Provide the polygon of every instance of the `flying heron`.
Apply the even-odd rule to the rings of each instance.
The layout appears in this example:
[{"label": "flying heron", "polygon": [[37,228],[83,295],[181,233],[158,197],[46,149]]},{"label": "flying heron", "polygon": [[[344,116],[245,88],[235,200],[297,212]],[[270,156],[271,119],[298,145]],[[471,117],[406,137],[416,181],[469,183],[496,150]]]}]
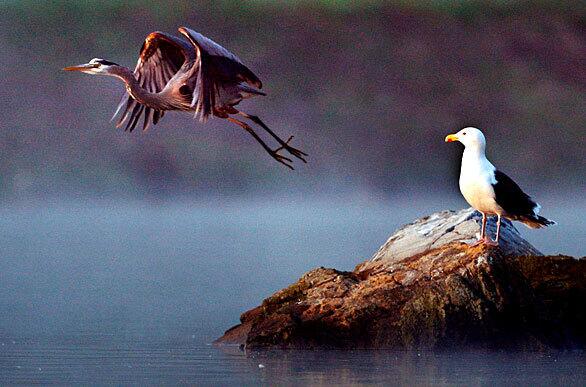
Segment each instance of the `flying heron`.
[{"label": "flying heron", "polygon": [[[125,130],[132,131],[137,125],[141,116],[144,116],[143,130],[147,129],[151,123],[155,126],[167,111],[174,110],[192,112],[204,123],[211,115],[225,119],[243,128],[277,161],[292,169],[292,160],[279,152],[285,151],[304,162],[307,154],[291,146],[292,135],[285,141],[270,129],[259,117],[241,111],[235,108],[243,99],[266,94],[260,91],[262,83],[256,75],[242,63],[238,57],[212,40],[186,27],[179,27],[180,37],[157,31],[149,34],[142,46],[137,64],[133,72],[128,68],[103,59],[94,58],[89,63],[75,66],[65,67],[65,71],[80,71],[88,74],[112,76],[120,79],[125,83],[126,91],[113,117],[119,116],[116,127],[121,127],[126,123]],[[244,119],[257,124],[278,142],[279,146],[273,150]],[[244,117],[239,119],[233,116]]]}]

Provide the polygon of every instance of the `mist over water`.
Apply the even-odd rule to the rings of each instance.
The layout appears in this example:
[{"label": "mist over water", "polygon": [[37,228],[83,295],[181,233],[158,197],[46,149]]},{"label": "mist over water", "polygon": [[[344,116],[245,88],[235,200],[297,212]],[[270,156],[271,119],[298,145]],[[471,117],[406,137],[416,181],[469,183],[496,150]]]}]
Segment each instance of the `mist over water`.
[{"label": "mist over water", "polygon": [[360,208],[356,205],[314,206],[310,203],[276,204],[234,202],[227,204],[174,204],[151,205],[143,203],[125,204],[61,205],[23,209],[3,209],[0,223],[2,252],[0,305],[6,312],[0,318],[4,333],[43,335],[80,333],[147,334],[193,334],[203,341],[210,341],[236,322],[240,313],[312,268],[321,265],[349,269],[368,256],[386,236],[386,212]]},{"label": "mist over water", "polygon": [[[297,198],[276,197],[265,200],[220,202],[210,200],[198,202],[158,203],[139,202],[120,204],[112,202],[66,203],[4,207],[0,212],[0,307],[5,312],[0,315],[0,335],[28,337],[83,334],[144,335],[193,335],[201,342],[209,342],[238,321],[239,314],[279,289],[293,282],[306,271],[321,266],[350,270],[357,264],[369,258],[397,227],[437,210],[456,207],[451,200],[367,201],[359,197],[335,201],[315,198],[302,201]],[[559,222],[559,226],[542,230],[530,230],[519,224],[521,233],[546,253],[563,253],[577,256],[585,254],[582,244],[586,225],[575,218],[576,211],[584,211],[584,205],[578,208],[551,210],[547,213]]]}]

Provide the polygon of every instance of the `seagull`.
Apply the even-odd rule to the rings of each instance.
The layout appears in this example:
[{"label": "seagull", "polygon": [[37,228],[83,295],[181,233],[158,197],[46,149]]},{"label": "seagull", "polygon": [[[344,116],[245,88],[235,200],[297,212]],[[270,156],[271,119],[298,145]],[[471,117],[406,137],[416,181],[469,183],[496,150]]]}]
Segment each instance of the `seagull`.
[{"label": "seagull", "polygon": [[[538,215],[541,206],[525,193],[521,189],[512,179],[502,172],[496,169],[486,157],[485,153],[486,143],[485,137],[479,129],[472,127],[467,127],[456,133],[446,136],[445,142],[460,141],[465,147],[462,158],[459,186],[462,194],[468,203],[482,214],[482,224],[480,238],[474,245],[482,243],[493,246],[498,246],[501,221],[501,217],[522,222],[529,228],[540,228],[556,224],[555,222]],[[486,233],[487,215],[497,215],[496,237],[494,242]]]}]

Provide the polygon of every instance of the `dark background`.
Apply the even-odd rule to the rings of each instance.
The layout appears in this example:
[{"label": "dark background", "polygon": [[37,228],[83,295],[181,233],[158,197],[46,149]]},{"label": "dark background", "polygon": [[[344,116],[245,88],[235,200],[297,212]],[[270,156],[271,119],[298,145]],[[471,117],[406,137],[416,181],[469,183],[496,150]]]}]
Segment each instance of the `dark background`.
[{"label": "dark background", "polygon": [[[244,2],[67,1],[45,2],[27,1],[2,3],[0,11],[0,63],[3,71],[0,92],[0,196],[6,202],[49,198],[92,197],[124,199],[174,200],[177,196],[250,197],[278,192],[335,195],[358,192],[381,199],[431,193],[457,194],[460,146],[442,142],[445,135],[470,124],[485,130],[490,160],[538,198],[546,194],[568,202],[583,194],[586,177],[585,139],[586,43],[585,7],[583,2],[419,1],[301,1],[254,1]],[[238,107],[263,118],[281,136],[295,135],[294,144],[310,154],[309,163],[292,172],[271,160],[247,133],[229,122],[214,118],[204,126],[185,113],[171,113],[146,133],[125,133],[109,122],[124,88],[116,79],[60,71],[63,66],[84,63],[97,56],[134,68],[144,37],[154,29],[174,33],[180,25],[190,26],[235,52],[263,80],[268,96],[245,101]]]}]

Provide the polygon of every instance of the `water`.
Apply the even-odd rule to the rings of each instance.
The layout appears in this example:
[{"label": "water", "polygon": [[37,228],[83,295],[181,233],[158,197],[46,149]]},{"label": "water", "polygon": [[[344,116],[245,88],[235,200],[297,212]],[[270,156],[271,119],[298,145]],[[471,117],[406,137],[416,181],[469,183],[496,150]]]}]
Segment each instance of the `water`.
[{"label": "water", "polygon": [[[0,213],[0,383],[88,383],[94,381],[117,383],[176,383],[215,384],[299,383],[328,384],[339,382],[347,384],[395,382],[403,384],[482,384],[494,381],[533,381],[539,384],[584,384],[584,353],[533,353],[517,354],[470,352],[433,353],[355,352],[279,352],[244,354],[236,348],[215,349],[208,344],[237,322],[240,313],[257,305],[262,299],[289,284],[311,268],[322,266],[348,270],[371,255],[396,227],[423,215],[451,205],[435,200],[399,204],[354,198],[349,200],[292,200],[284,197],[267,200],[161,204],[100,202],[82,203],[51,203],[5,206]],[[583,237],[586,227],[575,215],[576,208],[550,210],[548,214],[561,223],[552,230],[532,231],[521,228],[523,235],[545,251],[583,255]]]},{"label": "water", "polygon": [[562,386],[583,385],[586,380],[586,354],[578,352],[516,353],[469,351],[431,352],[363,351],[280,351],[244,353],[233,347],[220,349],[196,344],[189,338],[162,341],[152,340],[136,342],[111,342],[108,338],[100,340],[49,342],[24,341],[4,343],[0,355],[0,374],[4,383],[47,384],[87,384],[96,382],[118,384],[204,384],[227,385],[273,384],[352,385],[360,384],[425,385],[558,385]]}]

